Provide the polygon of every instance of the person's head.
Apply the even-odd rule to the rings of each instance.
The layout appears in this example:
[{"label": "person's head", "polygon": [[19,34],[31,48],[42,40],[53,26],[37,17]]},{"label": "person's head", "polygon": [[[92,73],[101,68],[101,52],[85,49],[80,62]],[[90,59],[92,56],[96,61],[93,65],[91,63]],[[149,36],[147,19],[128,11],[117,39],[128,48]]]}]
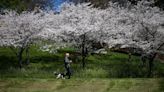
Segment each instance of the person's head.
[{"label": "person's head", "polygon": [[65,56],[68,57],[71,55],[69,53],[65,53]]}]

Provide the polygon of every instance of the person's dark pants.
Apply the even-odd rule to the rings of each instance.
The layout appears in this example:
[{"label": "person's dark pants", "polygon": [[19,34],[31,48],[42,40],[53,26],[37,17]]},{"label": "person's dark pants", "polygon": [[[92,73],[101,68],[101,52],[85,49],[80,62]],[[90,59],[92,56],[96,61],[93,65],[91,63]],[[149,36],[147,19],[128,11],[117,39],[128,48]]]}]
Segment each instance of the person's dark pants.
[{"label": "person's dark pants", "polygon": [[65,67],[66,69],[66,77],[67,75],[69,80],[71,76],[71,71],[70,67]]}]

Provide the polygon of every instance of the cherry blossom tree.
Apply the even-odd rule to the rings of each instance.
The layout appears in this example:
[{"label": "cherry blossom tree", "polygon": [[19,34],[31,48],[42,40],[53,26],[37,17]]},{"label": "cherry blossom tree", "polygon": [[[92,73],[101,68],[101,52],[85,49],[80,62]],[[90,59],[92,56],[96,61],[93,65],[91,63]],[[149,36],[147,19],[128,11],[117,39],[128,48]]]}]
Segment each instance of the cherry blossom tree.
[{"label": "cherry blossom tree", "polygon": [[[161,26],[164,22],[164,13],[156,7],[152,7],[150,2],[145,1],[141,1],[136,5],[127,4],[127,7],[122,7],[117,4],[109,2],[109,8],[105,9],[105,10],[94,8],[88,4],[76,4],[78,5],[70,4],[64,4],[62,9],[59,14],[55,14],[51,11],[37,13],[33,12],[26,12],[19,14],[12,12],[8,12],[4,15],[0,15],[0,24],[2,24],[0,27],[0,46],[8,46],[17,48],[18,51],[15,52],[19,60],[20,66],[22,68],[22,52],[29,47],[30,43],[34,41],[34,39],[50,40],[54,42],[55,47],[61,47],[71,45],[78,46],[81,50],[82,59],[83,67],[85,67],[86,50],[90,47],[94,40],[101,43],[106,43],[109,49],[119,44],[123,47],[134,48],[139,48],[143,50],[142,53],[147,52],[148,56],[150,56],[149,63],[149,74],[152,70],[152,67],[154,59],[156,55],[164,44],[163,40],[164,36],[163,28]],[[128,51],[132,53],[133,48]],[[47,46],[48,48],[52,46]],[[131,59],[131,54],[129,56]]]},{"label": "cherry blossom tree", "polygon": [[152,73],[153,63],[156,56],[161,50],[161,49],[164,45],[164,40],[163,42],[164,34],[164,28],[163,30],[162,26],[164,23],[164,12],[162,11],[160,11],[160,9],[156,7],[151,7],[150,5],[152,4],[149,2],[145,2],[141,1],[135,8],[137,9],[135,11],[136,17],[138,21],[139,25],[136,26],[139,26],[137,33],[136,31],[136,36],[137,36],[135,40],[136,40],[139,45],[143,50],[144,53],[148,59],[149,63],[149,67],[148,76],[150,77]]},{"label": "cherry blossom tree", "polygon": [[44,28],[45,21],[42,19],[44,19],[42,13],[35,13],[35,11],[33,12],[24,12],[20,14],[17,13],[13,11],[7,11],[5,14],[0,16],[0,22],[3,24],[0,27],[0,33],[1,31],[0,40],[0,45],[2,46],[6,46],[11,48],[11,49],[16,55],[18,59],[20,68],[22,68],[22,55],[25,50],[26,50],[27,56],[29,59],[29,49],[30,45],[34,40],[37,36],[37,34],[41,32]]},{"label": "cherry blossom tree", "polygon": [[134,21],[130,18],[133,18],[134,15],[133,14],[129,12],[129,10],[125,8],[119,7],[119,5],[112,3],[110,3],[110,7],[108,9],[102,10],[94,8],[93,8],[87,4],[80,4],[75,6],[75,5],[68,4],[64,5],[63,9],[59,15],[63,16],[62,23],[61,27],[64,32],[63,31],[64,37],[62,38],[66,40],[67,41],[71,41],[68,43],[72,43],[75,45],[81,45],[82,49],[83,65],[84,68],[85,64],[84,62],[86,49],[94,41],[96,41],[102,43],[106,43],[108,44],[108,48],[110,48],[118,44],[124,44],[128,41],[127,40],[131,39],[133,25],[131,25]]},{"label": "cherry blossom tree", "polygon": [[82,61],[82,65],[84,69],[85,66],[85,59],[87,55],[89,49],[92,43],[93,42],[90,42],[94,40],[96,36],[95,37],[95,32],[97,32],[100,28],[103,21],[102,13],[105,11],[101,10],[98,9],[90,7],[92,6],[87,6],[90,4],[86,3],[88,4],[77,4],[79,5],[68,4],[64,5],[61,13],[60,14],[64,16],[63,19],[63,23],[64,23],[61,28],[64,30],[64,36],[66,36],[67,41],[71,41],[74,46],[76,46],[81,49]]},{"label": "cherry blossom tree", "polygon": [[[162,26],[164,23],[164,12],[159,9],[159,8],[151,6],[153,2],[143,1],[145,0],[138,2],[138,4],[127,9],[128,10],[127,14],[132,16],[128,18],[129,19],[125,21],[131,21],[130,24],[128,24],[124,23],[123,25],[124,27],[131,26],[128,28],[128,30],[125,28],[122,28],[127,30],[125,33],[130,33],[130,35],[124,37],[128,38],[124,44],[123,47],[133,47],[142,49],[142,50],[141,54],[145,54],[145,55],[148,59],[149,62],[148,75],[150,77],[152,73],[153,63],[156,56],[161,50],[161,49],[164,45],[164,43],[162,39],[164,38],[164,31],[162,27]],[[122,39],[124,39],[123,37]]]},{"label": "cherry blossom tree", "polygon": [[[89,34],[96,30],[95,25],[96,24],[98,24],[98,19],[95,18],[98,18],[95,13],[99,13],[97,9],[89,7],[88,4],[84,4],[76,5],[76,6],[72,4],[64,4],[61,12],[58,14],[49,13],[44,16],[48,17],[46,21],[49,21],[48,26],[47,31],[44,31],[40,33],[40,37],[44,38],[45,39],[53,40],[55,43],[55,45],[57,45],[61,47],[71,45],[76,45],[80,46],[82,50],[82,54],[83,60],[82,59],[83,65],[84,68],[85,64],[85,56],[86,58],[84,51],[86,47],[86,40],[88,39],[84,38]],[[90,39],[93,37],[87,37]],[[100,16],[99,18],[101,18]]]}]

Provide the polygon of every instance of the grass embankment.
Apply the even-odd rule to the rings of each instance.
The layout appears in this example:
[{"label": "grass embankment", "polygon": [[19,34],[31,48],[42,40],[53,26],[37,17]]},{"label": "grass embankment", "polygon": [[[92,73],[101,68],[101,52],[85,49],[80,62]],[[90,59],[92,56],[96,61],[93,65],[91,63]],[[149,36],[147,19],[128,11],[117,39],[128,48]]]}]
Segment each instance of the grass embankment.
[{"label": "grass embankment", "polygon": [[[89,55],[86,60],[86,68],[82,69],[80,56],[73,59],[72,67],[73,73],[73,77],[76,78],[128,78],[132,78],[147,77],[148,65],[143,66],[141,61],[139,57],[135,56],[133,56],[131,62],[128,62],[128,55],[126,54],[111,52],[110,52],[106,55]],[[17,68],[18,64],[17,60],[14,55],[9,48],[0,48],[0,76],[1,78],[6,77],[10,78],[8,77],[14,78],[12,77],[29,78],[54,78],[53,72],[55,71],[59,72],[63,72],[65,71],[63,62],[64,58],[64,53],[67,52],[72,52],[73,50],[68,49],[60,50],[60,52],[56,54],[51,54],[47,52],[43,52],[39,51],[36,47],[32,47],[30,51],[30,58],[31,62],[30,65],[26,66],[22,69]],[[153,77],[163,77],[164,75],[164,63],[160,63],[159,61],[155,61],[154,63],[153,72]]]},{"label": "grass embankment", "polygon": [[91,55],[87,57],[86,64],[86,68],[82,69],[80,57],[77,58],[77,60],[74,59],[72,64],[73,76],[70,80],[63,80],[61,79],[57,80],[53,74],[54,71],[61,72],[65,72],[63,62],[65,52],[71,52],[73,51],[68,49],[60,50],[60,53],[54,54],[50,54],[47,52],[42,52],[33,47],[30,51],[30,55],[31,64],[21,69],[17,68],[17,63],[18,64],[17,60],[11,50],[7,48],[0,48],[0,92],[164,92],[164,79],[161,77],[164,76],[164,64],[160,63],[159,61],[155,61],[153,71],[153,77],[159,77],[161,78],[143,78],[147,76],[147,65],[143,66],[141,61],[140,63],[140,58],[134,55],[131,62],[127,62],[128,55],[114,52],[110,52],[106,55]]}]

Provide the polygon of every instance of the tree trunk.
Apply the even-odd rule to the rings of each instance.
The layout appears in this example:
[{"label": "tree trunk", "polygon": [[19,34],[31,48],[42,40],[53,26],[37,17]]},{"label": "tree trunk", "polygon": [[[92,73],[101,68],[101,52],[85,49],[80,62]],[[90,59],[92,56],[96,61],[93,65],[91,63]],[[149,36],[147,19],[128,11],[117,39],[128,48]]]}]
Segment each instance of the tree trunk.
[{"label": "tree trunk", "polygon": [[29,51],[30,47],[27,47],[26,50],[26,65],[29,65],[30,63],[30,55]]},{"label": "tree trunk", "polygon": [[128,57],[127,68],[127,75],[129,78],[131,74],[130,73],[130,65],[132,56],[131,52],[128,53]]},{"label": "tree trunk", "polygon": [[153,55],[149,57],[149,64],[148,77],[151,77],[152,76],[152,72],[154,65],[153,63],[155,58],[157,54],[153,54]]},{"label": "tree trunk", "polygon": [[132,62],[131,61],[132,54],[130,53],[128,53],[128,62]]},{"label": "tree trunk", "polygon": [[83,56],[82,59],[82,66],[84,70],[85,67],[85,56]]},{"label": "tree trunk", "polygon": [[147,58],[145,54],[142,54],[141,57],[141,63],[142,63],[141,67],[145,67],[146,65]]},{"label": "tree trunk", "polygon": [[17,57],[18,57],[19,66],[21,69],[23,65],[22,61],[23,62],[22,58],[23,59],[22,57],[24,49],[25,48],[19,48]]},{"label": "tree trunk", "polygon": [[86,58],[85,53],[85,33],[82,38],[83,39],[82,44],[82,66],[84,70],[85,67],[85,56]]}]

